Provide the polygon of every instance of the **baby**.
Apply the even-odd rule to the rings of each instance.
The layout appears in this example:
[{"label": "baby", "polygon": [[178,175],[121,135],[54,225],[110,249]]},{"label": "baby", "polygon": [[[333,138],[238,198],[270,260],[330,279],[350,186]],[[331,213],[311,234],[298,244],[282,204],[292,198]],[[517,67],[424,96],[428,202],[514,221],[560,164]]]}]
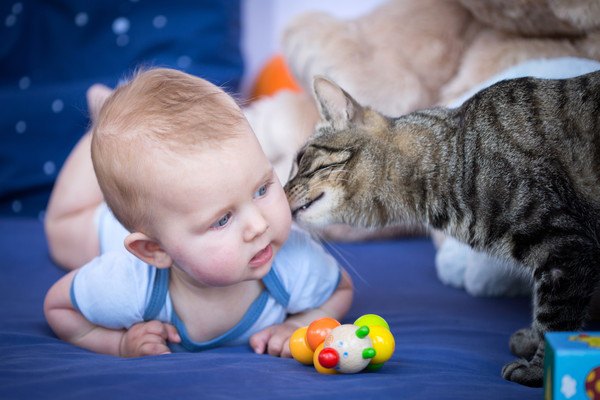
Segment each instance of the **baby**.
[{"label": "baby", "polygon": [[198,351],[223,345],[249,343],[255,352],[289,357],[288,339],[297,328],[325,315],[340,320],[349,309],[353,292],[349,276],[317,242],[292,224],[288,203],[277,177],[237,104],[219,88],[197,77],[170,69],[152,69],[138,74],[108,97],[95,121],[91,136],[91,155],[98,184],[93,178],[89,160],[90,134],[84,137],[67,160],[52,195],[48,210],[46,228],[51,253],[57,262],[70,269],[87,262],[82,268],[71,271],[53,285],[46,295],[44,310],[49,325],[60,338],[92,351],[128,357],[161,354],[177,350]]}]

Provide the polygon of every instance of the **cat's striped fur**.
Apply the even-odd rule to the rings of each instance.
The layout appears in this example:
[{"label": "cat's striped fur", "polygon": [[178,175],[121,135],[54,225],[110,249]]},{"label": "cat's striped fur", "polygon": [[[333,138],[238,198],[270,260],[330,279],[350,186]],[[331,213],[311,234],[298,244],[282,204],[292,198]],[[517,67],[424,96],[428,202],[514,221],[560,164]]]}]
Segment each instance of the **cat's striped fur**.
[{"label": "cat's striped fur", "polygon": [[322,121],[314,135],[297,155],[297,172],[285,187],[295,220],[308,225],[339,223],[377,227],[393,224],[399,221],[415,221],[440,229],[479,250],[510,259],[528,269],[534,278],[534,312],[532,326],[517,332],[510,338],[510,348],[520,359],[505,366],[502,373],[505,378],[525,385],[538,386],[542,384],[544,347],[543,333],[550,330],[578,330],[584,327],[589,303],[600,276],[600,71],[567,80],[546,80],[525,78],[503,81],[481,91],[456,109],[435,108],[415,112],[396,118],[388,118],[371,109],[362,107],[334,83],[321,78],[315,79],[315,93],[320,106]]}]

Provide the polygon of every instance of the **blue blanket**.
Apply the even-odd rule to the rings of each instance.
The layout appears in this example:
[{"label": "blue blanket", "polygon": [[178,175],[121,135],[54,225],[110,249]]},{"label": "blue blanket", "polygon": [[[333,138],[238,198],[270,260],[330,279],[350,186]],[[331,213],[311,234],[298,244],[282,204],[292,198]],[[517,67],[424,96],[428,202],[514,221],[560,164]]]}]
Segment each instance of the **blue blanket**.
[{"label": "blue blanket", "polygon": [[352,275],[356,288],[355,303],[344,322],[350,322],[364,313],[377,313],[386,318],[396,339],[396,352],[380,371],[350,375],[320,375],[314,368],[302,365],[293,360],[254,354],[247,346],[227,347],[194,354],[181,353],[152,357],[125,359],[92,353],[57,339],[45,323],[42,306],[46,290],[64,273],[49,260],[42,224],[36,219],[0,218],[0,252],[3,256],[0,273],[0,399],[198,399],[295,398],[326,399],[334,398],[355,399],[541,399],[543,390],[524,387],[503,380],[500,375],[501,365],[513,359],[507,345],[510,333],[529,324],[530,304],[527,298],[484,299],[471,297],[464,292],[442,285],[435,275],[433,246],[429,239],[423,238],[353,244],[330,244],[330,249]]},{"label": "blue blanket", "polygon": [[81,0],[30,0],[24,1],[0,1],[0,105],[0,215],[43,217],[50,191],[64,160],[89,125],[85,92],[93,84],[99,82],[114,88],[121,79],[127,79],[139,67],[171,67],[199,76],[235,93],[242,77],[243,63],[240,47],[240,0],[171,0],[167,2],[124,0],[85,1]]}]

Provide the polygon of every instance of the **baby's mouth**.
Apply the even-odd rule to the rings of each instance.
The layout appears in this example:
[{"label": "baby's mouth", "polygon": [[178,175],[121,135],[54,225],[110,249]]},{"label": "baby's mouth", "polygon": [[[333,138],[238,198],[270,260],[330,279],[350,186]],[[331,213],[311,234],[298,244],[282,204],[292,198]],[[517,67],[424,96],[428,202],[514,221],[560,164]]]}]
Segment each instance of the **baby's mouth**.
[{"label": "baby's mouth", "polygon": [[270,244],[264,248],[257,253],[250,261],[249,265],[253,268],[257,268],[266,264],[270,261],[273,256],[273,252],[272,245]]},{"label": "baby's mouth", "polygon": [[295,217],[299,212],[304,211],[310,207],[313,204],[319,200],[323,197],[325,193],[323,192],[311,200],[308,201],[302,205],[293,209],[292,212],[292,216]]}]

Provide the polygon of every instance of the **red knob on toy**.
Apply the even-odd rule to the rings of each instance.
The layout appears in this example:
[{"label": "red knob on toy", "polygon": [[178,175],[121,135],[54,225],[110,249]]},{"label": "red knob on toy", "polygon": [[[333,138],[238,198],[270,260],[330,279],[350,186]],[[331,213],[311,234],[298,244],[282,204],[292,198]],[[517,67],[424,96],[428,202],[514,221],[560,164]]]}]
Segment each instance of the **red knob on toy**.
[{"label": "red knob on toy", "polygon": [[324,348],[320,353],[318,357],[319,362],[323,367],[328,368],[334,368],[338,364],[339,360],[339,354],[335,349],[331,348]]}]

